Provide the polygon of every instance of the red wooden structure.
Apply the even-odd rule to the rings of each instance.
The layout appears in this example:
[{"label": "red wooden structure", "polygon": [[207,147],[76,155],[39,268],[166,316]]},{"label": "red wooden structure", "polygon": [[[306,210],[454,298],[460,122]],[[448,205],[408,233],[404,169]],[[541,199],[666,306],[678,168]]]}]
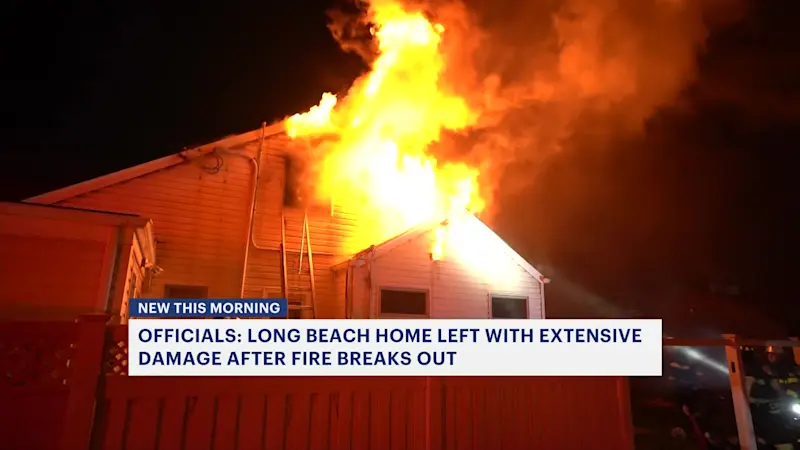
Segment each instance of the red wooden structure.
[{"label": "red wooden structure", "polygon": [[0,447],[6,450],[41,449],[75,450],[80,449],[232,449],[420,449],[429,450],[484,449],[531,449],[566,450],[592,448],[628,450],[633,448],[627,379],[610,377],[583,378],[376,377],[248,377],[230,378],[208,377],[127,377],[127,329],[123,326],[106,327],[106,316],[86,316],[73,323],[44,322],[0,324]]}]

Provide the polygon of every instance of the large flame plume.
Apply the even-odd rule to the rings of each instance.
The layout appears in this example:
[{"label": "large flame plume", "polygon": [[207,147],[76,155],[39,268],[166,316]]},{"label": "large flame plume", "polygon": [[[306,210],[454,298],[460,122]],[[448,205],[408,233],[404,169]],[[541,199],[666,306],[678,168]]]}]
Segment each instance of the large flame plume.
[{"label": "large flame plume", "polygon": [[[343,208],[354,207],[362,217],[378,220],[373,230],[360,230],[351,250],[357,250],[379,242],[421,222],[445,219],[455,211],[483,212],[482,219],[494,220],[502,229],[505,221],[519,224],[516,234],[529,235],[540,218],[550,216],[528,200],[520,201],[519,194],[537,184],[538,173],[560,152],[613,146],[615,139],[642,132],[645,122],[658,110],[674,103],[695,76],[697,52],[703,48],[712,16],[718,18],[738,0],[557,0],[550,2],[526,2],[511,0],[374,0],[361,4],[358,17],[338,12],[329,27],[344,50],[357,54],[370,63],[370,71],[355,82],[344,97],[325,94],[317,107],[287,119],[287,130],[292,138],[325,137],[313,146],[314,182],[318,194]],[[440,230],[432,252],[442,247],[441,240],[453,236]],[[370,24],[371,36],[361,32],[364,23]],[[580,186],[581,179],[570,179],[568,185]]]},{"label": "large flame plume", "polygon": [[[359,230],[357,241],[348,245],[352,249],[375,244],[420,223],[443,221],[465,210],[477,213],[485,206],[478,185],[479,171],[462,163],[439,163],[428,151],[430,145],[440,139],[443,130],[462,130],[475,123],[477,117],[464,99],[447,90],[441,83],[445,64],[440,48],[445,27],[430,21],[420,12],[412,12],[391,1],[371,5],[369,15],[378,52],[370,72],[356,82],[341,102],[333,94],[325,93],[319,104],[307,112],[287,119],[287,133],[293,138],[326,135],[334,137],[320,145],[323,160],[316,186],[319,195],[335,199],[337,204],[357,208],[361,215],[373,217],[376,221],[371,230]],[[441,257],[443,233],[439,230],[432,252],[435,259]]]}]

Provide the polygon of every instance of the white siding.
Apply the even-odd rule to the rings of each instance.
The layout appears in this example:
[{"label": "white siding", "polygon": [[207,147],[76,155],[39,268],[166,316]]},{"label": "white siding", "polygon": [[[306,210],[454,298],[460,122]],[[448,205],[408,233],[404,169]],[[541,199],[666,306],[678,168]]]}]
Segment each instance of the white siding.
[{"label": "white siding", "polygon": [[60,205],[107,211],[136,214],[153,219],[158,256],[157,261],[163,272],[155,278],[147,295],[160,296],[164,294],[164,286],[168,284],[195,285],[207,286],[211,297],[239,297],[245,239],[250,202],[252,169],[247,159],[225,155],[223,164],[218,173],[205,172],[201,166],[213,166],[216,162],[213,157],[202,158],[116,184],[63,201]]},{"label": "white siding", "polygon": [[[350,257],[350,252],[343,248],[343,243],[353,234],[357,232],[359,223],[354,216],[341,209],[317,208],[306,211],[298,208],[284,207],[283,200],[284,188],[286,180],[285,165],[287,154],[305,151],[300,144],[289,141],[284,134],[266,140],[262,149],[261,171],[254,227],[255,246],[251,246],[250,251],[245,295],[249,297],[260,297],[264,288],[271,292],[282,292],[281,245],[281,226],[285,227],[287,284],[290,295],[311,295],[311,273],[308,253],[310,245],[314,270],[314,278],[317,312],[317,318],[345,318],[344,296],[338,294],[332,267]],[[308,220],[308,233],[304,237],[304,220]],[[256,144],[250,144],[249,151],[255,154]]]},{"label": "white siding", "polygon": [[475,221],[467,221],[463,232],[470,237],[471,245],[459,245],[453,241],[445,247],[444,259],[433,262],[430,257],[434,236],[432,231],[417,235],[412,239],[391,248],[379,249],[372,272],[373,290],[371,301],[373,308],[377,308],[380,288],[428,289],[430,295],[430,318],[490,318],[490,294],[528,297],[529,318],[542,318],[541,301],[541,283],[536,277],[525,270],[509,255],[510,248],[484,226],[474,226]]},{"label": "white siding", "polygon": [[[163,271],[143,295],[162,296],[167,284],[207,286],[210,297],[238,297],[240,293],[252,194],[253,166],[249,159],[226,152],[220,154],[223,164],[216,174],[202,169],[216,166],[218,160],[212,155],[144,175],[59,202],[60,205],[139,215],[153,219],[159,264]],[[286,270],[289,296],[311,295],[311,281],[308,247],[310,241],[314,267],[317,313],[320,318],[344,318],[344,297],[337,294],[332,266],[348,258],[353,252],[343,246],[364,224],[343,208],[336,208],[332,215],[330,207],[308,211],[308,236],[303,238],[304,210],[284,207],[285,159],[291,153],[305,150],[282,134],[265,138],[260,165],[259,189],[254,220],[255,246],[250,246],[244,293],[246,297],[260,297],[265,292],[282,293],[281,228],[283,221],[286,238]],[[242,155],[256,157],[259,143],[251,142],[236,150]],[[301,266],[301,240],[303,245]]]},{"label": "white siding", "polygon": [[[254,297],[282,292],[281,229],[285,230],[288,297],[311,296],[312,284],[308,247],[310,241],[313,257],[317,318],[344,318],[346,313],[343,276],[337,280],[331,268],[361,250],[353,244],[359,241],[365,247],[380,242],[366,242],[372,226],[368,217],[352,213],[347,199],[337,199],[333,208],[318,208],[308,211],[283,206],[286,156],[305,151],[303,143],[293,142],[284,135],[267,137],[263,143],[256,210],[253,220],[255,245],[249,245],[248,226],[254,178],[253,165],[248,158],[220,152],[223,163],[217,172],[206,170],[219,162],[213,154],[61,201],[60,205],[140,215],[152,219],[157,247],[157,263],[163,270],[142,295],[162,296],[167,284],[207,286],[210,297],[236,297],[240,295],[245,249],[249,246],[244,295]],[[354,318],[369,317],[377,301],[368,294],[377,286],[428,289],[431,296],[431,316],[436,317],[489,317],[489,292],[529,296],[531,317],[541,317],[539,282],[508,258],[496,266],[504,269],[500,276],[468,264],[470,257],[448,249],[445,260],[433,263],[429,257],[431,235],[427,234],[394,249],[378,259],[373,272],[367,266],[354,269],[352,284]],[[491,251],[501,252],[507,246],[486,228],[476,227],[469,239],[488,232]],[[258,142],[250,142],[236,150],[245,156],[257,154]],[[308,222],[308,235],[304,237],[304,217]]]}]

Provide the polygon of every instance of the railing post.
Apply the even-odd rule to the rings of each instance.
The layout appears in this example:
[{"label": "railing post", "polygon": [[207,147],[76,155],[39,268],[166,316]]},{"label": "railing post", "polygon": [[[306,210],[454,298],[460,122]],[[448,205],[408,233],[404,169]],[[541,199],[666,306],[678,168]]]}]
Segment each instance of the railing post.
[{"label": "railing post", "polygon": [[724,334],[725,339],[729,341],[725,347],[726,354],[730,376],[730,385],[740,445],[741,450],[756,450],[757,446],[747,392],[744,369],[741,356],[741,350],[735,334]]},{"label": "railing post", "polygon": [[[793,346],[792,349],[793,358],[796,365],[800,365],[800,346]],[[800,338],[796,337],[790,337],[789,339],[792,341],[796,342],[800,341]]]},{"label": "railing post", "polygon": [[88,450],[90,443],[95,410],[97,385],[101,371],[106,328],[109,316],[105,314],[82,315],[76,320],[77,334],[70,363],[71,367],[71,374],[68,380],[69,390],[59,448],[63,450]]}]

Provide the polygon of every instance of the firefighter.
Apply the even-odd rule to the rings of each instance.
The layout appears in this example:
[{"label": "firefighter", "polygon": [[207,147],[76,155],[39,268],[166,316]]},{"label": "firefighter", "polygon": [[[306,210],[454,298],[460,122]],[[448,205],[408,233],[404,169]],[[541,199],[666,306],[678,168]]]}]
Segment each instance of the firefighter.
[{"label": "firefighter", "polygon": [[747,393],[750,401],[751,413],[756,434],[759,438],[759,442],[775,449],[793,449],[796,438],[788,426],[786,420],[787,416],[785,394],[780,383],[781,376],[785,373],[785,365],[779,348],[768,346],[760,363],[750,368],[746,378]]},{"label": "firefighter", "polygon": [[782,422],[788,430],[786,440],[791,442],[795,448],[800,448],[800,402],[800,370],[793,358],[787,357],[781,347],[769,346],[767,350],[767,362],[765,368],[773,379],[781,398]]}]

